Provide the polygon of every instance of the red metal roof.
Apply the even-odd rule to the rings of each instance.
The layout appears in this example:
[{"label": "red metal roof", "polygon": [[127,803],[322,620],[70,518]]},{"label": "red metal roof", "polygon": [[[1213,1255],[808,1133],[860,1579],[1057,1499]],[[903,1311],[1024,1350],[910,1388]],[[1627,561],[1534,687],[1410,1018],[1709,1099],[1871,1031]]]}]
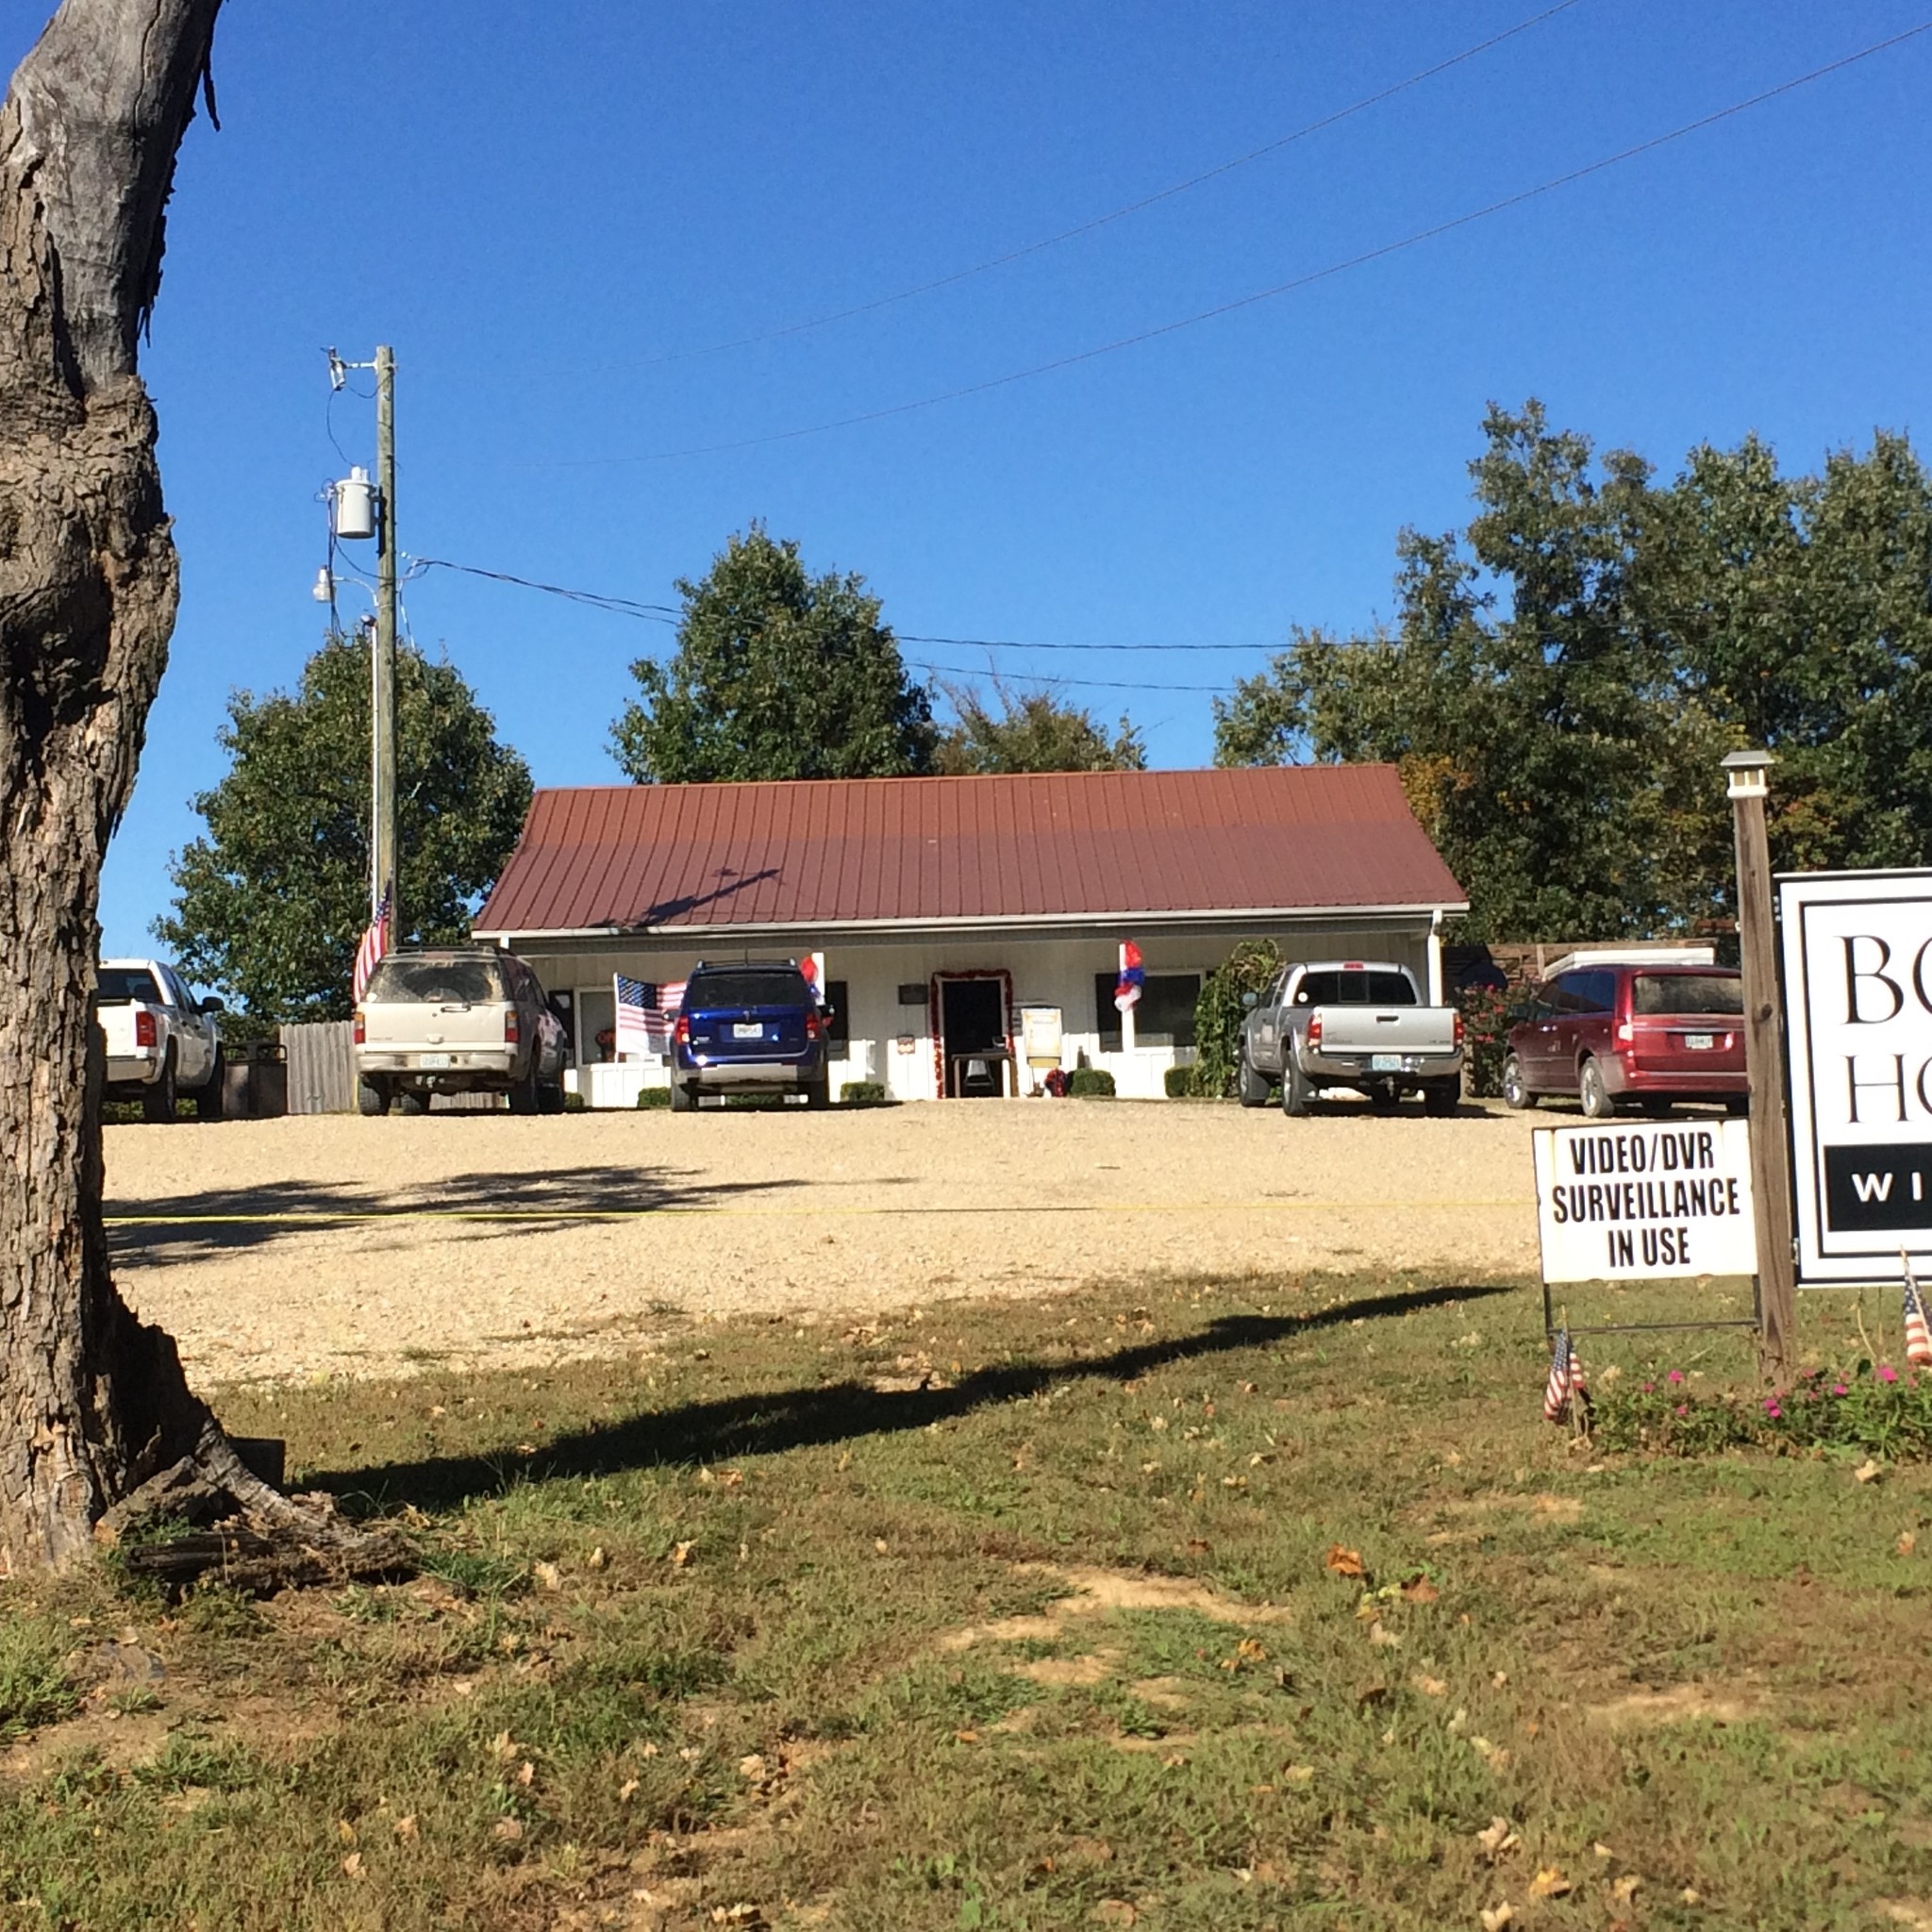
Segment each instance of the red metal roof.
[{"label": "red metal roof", "polygon": [[1026,775],[571,788],[538,791],[518,847],[475,924],[478,933],[522,935],[636,927],[820,926],[847,923],[911,925],[1330,908],[1461,907],[1465,896],[1410,811],[1392,765],[1361,765]]}]

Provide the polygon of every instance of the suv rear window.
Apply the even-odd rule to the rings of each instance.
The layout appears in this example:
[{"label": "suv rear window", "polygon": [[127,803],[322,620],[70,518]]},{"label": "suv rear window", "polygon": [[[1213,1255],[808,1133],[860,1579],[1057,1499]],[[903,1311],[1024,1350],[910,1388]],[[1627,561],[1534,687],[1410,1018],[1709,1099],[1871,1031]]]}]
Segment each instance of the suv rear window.
[{"label": "suv rear window", "polygon": [[147,968],[102,968],[98,972],[96,1004],[112,1005],[132,1003],[152,1004],[162,1003],[154,976]]},{"label": "suv rear window", "polygon": [[1633,1011],[1640,1015],[1700,1015],[1742,1016],[1741,976],[1678,974],[1639,974],[1633,982]]},{"label": "suv rear window", "polygon": [[490,958],[467,958],[439,960],[404,958],[392,955],[379,961],[365,994],[366,1003],[390,1004],[426,1003],[474,1005],[505,1002],[509,997],[501,964]]},{"label": "suv rear window", "polygon": [[811,1004],[811,996],[801,972],[785,969],[748,969],[709,973],[691,978],[682,1007],[686,1012],[773,1007],[804,1007]]},{"label": "suv rear window", "polygon": [[1313,972],[1303,976],[1294,997],[1295,1006],[1353,1005],[1412,1006],[1417,1003],[1415,991],[1407,977],[1399,972]]}]

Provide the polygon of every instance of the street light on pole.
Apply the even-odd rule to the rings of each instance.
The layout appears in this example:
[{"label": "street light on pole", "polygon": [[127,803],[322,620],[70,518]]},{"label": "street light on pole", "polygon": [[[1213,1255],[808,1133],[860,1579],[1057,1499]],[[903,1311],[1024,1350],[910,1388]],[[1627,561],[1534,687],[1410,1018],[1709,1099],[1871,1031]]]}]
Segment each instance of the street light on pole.
[{"label": "street light on pole", "polygon": [[1776,969],[1772,885],[1765,808],[1772,754],[1762,749],[1733,752],[1722,760],[1733,810],[1746,1058],[1749,1081],[1750,1157],[1757,1220],[1756,1235],[1761,1324],[1760,1360],[1766,1375],[1778,1380],[1786,1374],[1794,1340],[1795,1298],[1791,1179],[1788,1149],[1783,1014]]}]

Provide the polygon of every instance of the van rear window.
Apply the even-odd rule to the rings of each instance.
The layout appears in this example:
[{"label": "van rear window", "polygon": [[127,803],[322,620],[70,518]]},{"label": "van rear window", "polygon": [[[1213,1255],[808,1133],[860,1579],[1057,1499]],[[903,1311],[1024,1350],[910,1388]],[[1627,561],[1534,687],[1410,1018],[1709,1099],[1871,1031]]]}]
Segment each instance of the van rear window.
[{"label": "van rear window", "polygon": [[691,979],[683,1005],[687,1012],[774,1007],[803,1007],[810,1004],[810,996],[802,974],[794,970],[739,970],[705,974]]},{"label": "van rear window", "polygon": [[1335,971],[1311,973],[1303,976],[1293,1000],[1297,1007],[1338,1005],[1409,1006],[1417,1004],[1416,992],[1406,974],[1400,973]]},{"label": "van rear window", "polygon": [[1641,974],[1635,976],[1633,986],[1633,1010],[1638,1015],[1703,1016],[1741,1016],[1743,1009],[1740,975],[1674,974]]},{"label": "van rear window", "polygon": [[509,997],[502,969],[494,960],[479,958],[442,960],[403,958],[392,955],[378,963],[365,994],[366,1004],[432,1003],[453,1005],[473,1005],[506,1002]]}]

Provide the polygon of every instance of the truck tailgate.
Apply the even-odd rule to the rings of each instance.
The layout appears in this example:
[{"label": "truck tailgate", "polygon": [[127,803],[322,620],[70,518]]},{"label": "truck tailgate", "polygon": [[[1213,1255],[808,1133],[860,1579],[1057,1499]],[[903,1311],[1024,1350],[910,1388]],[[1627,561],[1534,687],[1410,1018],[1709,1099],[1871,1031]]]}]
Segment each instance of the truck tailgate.
[{"label": "truck tailgate", "polygon": [[1455,1011],[1447,1008],[1381,1007],[1363,1005],[1323,1006],[1314,1010],[1319,1023],[1319,1046],[1315,1050],[1324,1056],[1391,1053],[1433,1057],[1450,1056],[1456,1052]]}]

